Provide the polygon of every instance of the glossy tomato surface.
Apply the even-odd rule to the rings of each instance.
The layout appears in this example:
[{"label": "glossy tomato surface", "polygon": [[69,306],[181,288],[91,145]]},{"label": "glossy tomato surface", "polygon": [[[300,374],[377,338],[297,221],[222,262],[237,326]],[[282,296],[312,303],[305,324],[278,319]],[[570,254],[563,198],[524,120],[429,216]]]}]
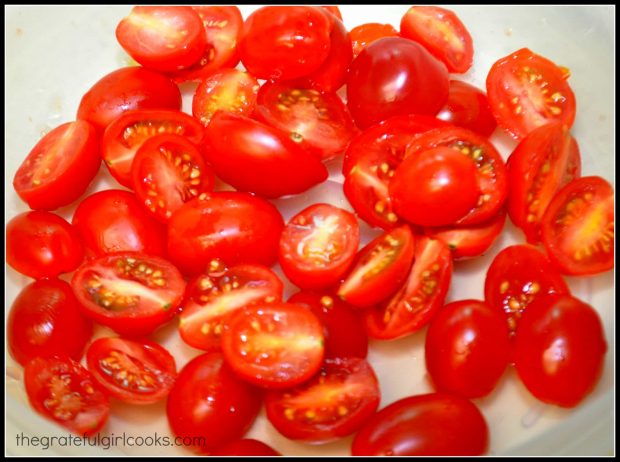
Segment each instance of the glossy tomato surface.
[{"label": "glossy tomato surface", "polygon": [[227,444],[210,453],[211,456],[262,456],[266,457],[271,456],[282,456],[282,454],[266,444],[258,440],[247,438],[249,439],[240,439]]},{"label": "glossy tomato surface", "polygon": [[390,24],[370,23],[366,23],[355,27],[350,32],[350,36],[352,43],[354,57],[357,57],[366,46],[384,37],[398,37],[399,35],[398,31]]},{"label": "glossy tomato surface", "polygon": [[437,115],[438,118],[450,123],[473,131],[485,137],[489,137],[494,131],[497,125],[489,104],[487,96],[483,91],[472,85],[466,82],[457,80],[451,80],[450,83],[448,100],[445,106],[441,109]]}]

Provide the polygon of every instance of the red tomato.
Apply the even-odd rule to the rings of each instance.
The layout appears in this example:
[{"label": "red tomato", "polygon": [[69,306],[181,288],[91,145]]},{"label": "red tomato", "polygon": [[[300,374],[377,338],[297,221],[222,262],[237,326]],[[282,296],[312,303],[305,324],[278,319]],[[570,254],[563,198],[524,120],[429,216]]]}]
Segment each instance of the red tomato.
[{"label": "red tomato", "polygon": [[182,136],[176,135],[158,135],[147,140],[138,150],[132,165],[133,186],[137,197],[154,218],[165,223],[183,204],[204,192],[212,190],[215,182],[214,174],[205,162],[201,153],[196,146]]},{"label": "red tomato", "polygon": [[207,273],[195,277],[189,284],[186,290],[179,321],[179,329],[182,339],[189,345],[202,350],[211,351],[220,350],[220,336],[222,332],[225,318],[232,312],[244,307],[259,303],[282,302],[283,285],[277,275],[267,267],[256,265],[238,265],[227,269],[219,260],[212,261]]},{"label": "red tomato", "polygon": [[168,223],[168,248],[171,261],[186,275],[197,275],[204,271],[211,260],[219,258],[231,265],[243,263],[255,263],[270,266],[277,260],[277,250],[281,232],[284,226],[283,220],[278,210],[270,203],[260,198],[248,194],[236,192],[220,192],[216,193],[206,193],[186,203],[173,214]]},{"label": "red tomato", "polygon": [[182,135],[195,144],[200,144],[204,136],[203,127],[193,117],[178,111],[156,110],[140,110],[126,112],[110,123],[103,136],[102,143],[102,157],[110,172],[119,183],[129,188],[133,187],[131,172],[132,164],[137,151],[148,139],[161,134],[171,134]]},{"label": "red tomato", "polygon": [[614,190],[607,181],[599,177],[585,177],[573,181],[559,191],[548,206],[542,221],[542,239],[550,259],[562,273],[574,275],[595,274],[614,268],[615,231],[614,218]]},{"label": "red tomato", "polygon": [[66,282],[56,279],[47,279],[34,282],[25,287],[18,295],[11,307],[7,322],[7,343],[11,356],[22,365],[36,357],[68,356],[76,360],[80,359],[84,349],[92,334],[92,323],[81,314],[77,301],[70,287]]},{"label": "red tomato", "polygon": [[280,239],[279,252],[279,261],[284,273],[293,283],[302,288],[313,289],[329,287],[337,283],[349,268],[355,257],[359,244],[359,227],[354,215],[347,211],[328,204],[315,204],[303,210],[293,217],[285,227]]},{"label": "red tomato", "polygon": [[89,372],[78,363],[70,359],[48,358],[35,358],[27,364],[24,370],[24,382],[29,401],[33,408],[39,413],[63,426],[81,437],[93,435],[102,429],[108,418],[110,408],[107,396],[100,390],[98,385]]},{"label": "red tomato", "polygon": [[325,358],[366,358],[368,351],[368,337],[361,317],[346,303],[333,296],[317,292],[301,291],[289,298],[287,302],[308,307],[317,317],[323,325],[323,332],[325,340]]},{"label": "red tomato", "polygon": [[389,24],[371,23],[365,23],[354,28],[350,31],[350,35],[353,47],[353,56],[356,58],[367,45],[385,37],[398,37],[399,33],[394,27]]},{"label": "red tomato", "polygon": [[480,196],[478,185],[476,162],[451,147],[441,146],[409,155],[396,169],[394,175],[389,184],[389,193],[396,214],[411,223],[422,226],[439,226],[453,224],[468,214],[478,203]]},{"label": "red tomato", "polygon": [[283,455],[263,442],[253,439],[240,439],[225,445],[210,453],[211,456],[281,456]]},{"label": "red tomato", "polygon": [[84,256],[84,250],[78,233],[69,223],[62,218],[52,213],[35,211],[22,213],[11,219],[6,226],[6,261],[15,270],[27,276],[37,279],[57,276],[62,273],[73,271],[81,264]]},{"label": "red tomato", "polygon": [[256,10],[245,20],[239,44],[239,51],[242,63],[249,72],[258,78],[271,80],[286,79],[293,79],[307,75],[317,70],[326,59],[330,51],[330,34],[332,27],[329,15],[318,7],[302,6],[266,6]]},{"label": "red tomato", "polygon": [[92,125],[87,122],[78,120],[60,125],[46,135],[35,145],[17,171],[13,180],[13,186],[19,197],[33,209],[54,210],[62,206],[70,204],[82,195],[98,171],[101,161],[99,150],[97,134]]},{"label": "red tomato", "polygon": [[520,378],[531,393],[541,401],[564,407],[573,407],[579,404],[593,389],[600,378],[607,349],[604,332],[600,317],[592,307],[571,296],[554,294],[540,297],[532,303],[524,314],[518,326],[515,341],[515,366]]},{"label": "red tomato", "polygon": [[446,104],[438,113],[437,117],[454,125],[462,127],[477,133],[485,137],[489,137],[494,131],[497,125],[485,93],[477,88],[463,81],[455,80],[451,80],[450,83],[448,100]]},{"label": "red tomato", "polygon": [[476,406],[466,399],[442,393],[434,393],[404,398],[389,405],[376,414],[356,436],[352,443],[351,453],[355,456],[473,456],[485,453],[488,445],[488,429],[485,419]]},{"label": "red tomato", "polygon": [[256,305],[238,310],[227,317],[221,339],[223,353],[227,363],[238,376],[251,383],[266,388],[289,388],[304,382],[311,378],[320,368],[324,353],[323,327],[315,315],[309,310],[298,305],[281,303],[281,304]]},{"label": "red tomato", "polygon": [[523,139],[508,159],[507,168],[511,186],[508,198],[508,210],[510,217],[514,224],[523,230],[529,243],[536,244],[540,239],[540,223],[547,207],[558,190],[562,187],[580,176],[581,166],[580,152],[576,141],[561,122],[551,122],[546,125],[536,128]]},{"label": "red tomato", "polygon": [[331,158],[341,154],[347,149],[351,140],[358,131],[346,107],[335,93],[320,93],[316,89],[305,90],[286,84],[269,82],[262,86],[259,92],[255,116],[261,121],[273,127],[288,133],[291,139],[316,153],[323,160]]},{"label": "red tomato", "polygon": [[239,190],[251,192],[269,198],[273,198],[300,193],[327,179],[328,173],[318,157],[297,144],[295,140],[279,130],[248,118],[229,113],[218,112],[211,120],[205,132],[204,154],[218,176],[223,180]]},{"label": "red tomato", "polygon": [[570,129],[574,121],[576,108],[575,97],[567,81],[569,74],[565,69],[557,66],[552,62],[526,48],[523,48],[495,62],[490,70],[486,80],[487,94],[492,111],[499,125],[514,138],[521,139],[533,130],[552,121],[559,120]]},{"label": "red tomato", "polygon": [[242,437],[249,430],[261,407],[261,397],[257,390],[236,377],[225,364],[221,355],[216,352],[199,356],[190,361],[180,372],[168,398],[167,405],[168,420],[174,434],[182,438],[193,438],[196,444],[201,444],[195,448],[203,452],[210,451]]},{"label": "red tomato", "polygon": [[127,67],[111,72],[96,82],[82,98],[77,113],[77,118],[91,122],[100,133],[115,119],[125,112],[140,109],[173,110],[177,111],[181,109],[181,95],[178,87],[168,78],[160,74],[141,67]]},{"label": "red tomato", "polygon": [[435,115],[446,102],[448,97],[449,82],[448,73],[444,64],[437,60],[417,42],[397,37],[387,37],[378,40],[364,48],[350,66],[347,84],[347,104],[355,121],[360,128],[364,128],[393,116],[411,114],[420,114]]},{"label": "red tomato", "polygon": [[372,368],[364,359],[353,358],[327,359],[320,372],[310,381],[294,388],[281,391],[272,391],[266,394],[265,403],[267,418],[280,433],[290,439],[313,443],[324,443],[347,436],[359,430],[375,412],[379,404],[380,398],[379,384]]},{"label": "red tomato", "polygon": [[468,71],[472,65],[474,51],[472,39],[467,29],[454,12],[447,9],[435,6],[412,6],[400,21],[400,36],[419,42],[432,54],[446,65],[449,72],[464,73]]},{"label": "red tomato", "polygon": [[106,190],[92,194],[82,201],[74,212],[72,223],[80,235],[88,257],[97,257],[116,252],[127,252],[132,251],[161,256],[165,255],[165,228],[148,214],[143,208],[134,194],[130,192],[121,190]]},{"label": "red tomato", "polygon": [[487,395],[493,390],[509,363],[511,348],[508,329],[502,314],[482,302],[474,300],[464,300],[445,305],[432,320],[427,332],[425,344],[426,368],[437,390],[469,398],[479,398]]},{"label": "red tomato", "polygon": [[534,247],[527,245],[515,245],[503,249],[495,258],[487,270],[484,289],[486,302],[492,307],[503,312],[506,316],[510,332],[514,333],[520,318],[532,302],[543,295],[555,293],[562,294],[569,294],[569,289],[560,275],[543,254]]},{"label": "red tomato", "polygon": [[403,225],[379,236],[363,248],[357,255],[355,264],[341,284],[337,293],[340,298],[357,307],[364,308],[376,305],[390,296],[398,289],[405,280],[412,265],[416,242],[409,226]]},{"label": "red tomato", "polygon": [[450,283],[452,272],[452,260],[448,247],[440,241],[425,237],[415,238],[416,246],[414,261],[407,280],[399,291],[390,299],[378,307],[364,311],[367,329],[370,337],[381,339],[392,339],[402,337],[415,332],[427,324],[444,302]]},{"label": "red tomato", "polygon": [[205,32],[202,21],[194,9],[188,6],[161,6],[139,6],[133,7],[129,15],[121,20],[116,29],[116,37],[119,43],[132,58],[147,68],[162,71],[171,71],[186,68],[197,62],[203,55],[207,44]]},{"label": "red tomato", "polygon": [[340,11],[338,6],[332,6],[321,6],[322,9],[329,12],[342,21],[343,20],[342,15]]},{"label": "red tomato", "polygon": [[141,341],[118,338],[100,338],[89,346],[86,356],[88,369],[99,384],[104,389],[113,397],[125,402],[136,404],[149,404],[159,401],[167,396],[174,383],[177,375],[175,361],[168,351],[158,344],[150,341]]},{"label": "red tomato", "polygon": [[71,284],[74,292],[85,314],[98,323],[107,326],[121,334],[136,336],[145,335],[171,320],[180,304],[185,287],[185,283],[179,271],[167,261],[160,258],[136,253],[121,253],[88,261],[74,273]]}]

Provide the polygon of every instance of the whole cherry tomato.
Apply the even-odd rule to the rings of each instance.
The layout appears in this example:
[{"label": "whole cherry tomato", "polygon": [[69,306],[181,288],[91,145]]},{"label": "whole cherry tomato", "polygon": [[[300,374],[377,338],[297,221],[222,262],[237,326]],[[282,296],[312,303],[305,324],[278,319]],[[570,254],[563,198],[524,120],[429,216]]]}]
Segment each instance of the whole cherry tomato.
[{"label": "whole cherry tomato", "polygon": [[455,80],[451,80],[450,83],[448,100],[445,106],[441,109],[437,115],[438,118],[450,123],[473,131],[485,137],[489,137],[494,131],[497,125],[485,93],[474,86],[463,81]]}]

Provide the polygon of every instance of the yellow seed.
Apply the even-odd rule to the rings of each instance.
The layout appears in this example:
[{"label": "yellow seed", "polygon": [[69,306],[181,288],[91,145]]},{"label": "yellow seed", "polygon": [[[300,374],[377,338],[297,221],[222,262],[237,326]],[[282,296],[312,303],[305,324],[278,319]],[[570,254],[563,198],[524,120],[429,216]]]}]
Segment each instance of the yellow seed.
[{"label": "yellow seed", "polygon": [[509,288],[509,282],[507,281],[503,281],[500,285],[500,294],[502,294],[506,293]]},{"label": "yellow seed", "polygon": [[201,329],[201,333],[205,335],[209,335],[211,328],[210,324],[206,323],[202,325]]},{"label": "yellow seed", "polygon": [[389,164],[388,164],[385,162],[384,162],[380,164],[379,169],[380,169],[382,173],[387,173],[390,169]]},{"label": "yellow seed", "polygon": [[220,335],[222,332],[223,328],[222,324],[217,324],[215,327],[214,332],[216,335]]},{"label": "yellow seed", "polygon": [[540,286],[537,282],[533,282],[530,286],[529,290],[529,294],[535,294],[539,292],[540,290]]},{"label": "yellow seed", "polygon": [[375,208],[374,206],[376,212],[380,214],[382,214],[385,210],[385,203],[382,201],[378,201],[377,203],[376,201]]},{"label": "yellow seed", "polygon": [[153,284],[157,285],[157,286],[161,287],[165,286],[166,281],[165,280],[160,278],[161,279],[157,279],[153,280]]},{"label": "yellow seed", "polygon": [[190,178],[192,179],[200,177],[200,172],[197,168],[193,168],[190,173]]},{"label": "yellow seed", "polygon": [[312,410],[307,410],[305,413],[305,417],[308,419],[312,420],[312,419],[316,418],[316,413]]},{"label": "yellow seed", "polygon": [[513,311],[517,311],[520,307],[521,306],[519,302],[516,299],[512,298],[511,298],[508,304],[510,309]]},{"label": "yellow seed", "polygon": [[338,415],[340,416],[344,416],[348,414],[348,410],[345,406],[341,405],[337,407]]},{"label": "yellow seed", "polygon": [[208,290],[212,288],[213,286],[213,284],[210,278],[206,277],[201,279],[199,285],[201,290]]},{"label": "yellow seed", "polygon": [[287,420],[293,420],[295,412],[293,408],[286,408],[284,411],[284,415]]},{"label": "yellow seed", "polygon": [[326,308],[330,308],[333,307],[334,301],[332,297],[326,295],[326,296],[321,297],[320,302],[322,306]]},{"label": "yellow seed", "polygon": [[549,107],[550,112],[554,115],[558,115],[561,114],[562,111],[561,108],[554,106],[550,106],[552,107]]},{"label": "yellow seed", "polygon": [[398,221],[398,218],[395,213],[391,212],[389,212],[386,217],[388,221],[389,222],[394,223]]}]

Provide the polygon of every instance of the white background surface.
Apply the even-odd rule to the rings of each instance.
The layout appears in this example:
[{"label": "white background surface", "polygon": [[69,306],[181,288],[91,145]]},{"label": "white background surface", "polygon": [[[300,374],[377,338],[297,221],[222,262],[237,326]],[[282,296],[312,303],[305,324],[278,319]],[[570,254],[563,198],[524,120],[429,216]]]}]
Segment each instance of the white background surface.
[{"label": "white background surface", "polygon": [[[16,169],[40,137],[55,126],[74,119],[81,95],[100,77],[130,62],[114,38],[115,25],[131,8],[127,6],[83,6],[79,7],[13,6],[5,7],[5,78],[6,220],[27,209],[10,186]],[[564,7],[552,6],[454,6],[455,10],[471,32],[475,48],[474,67],[461,78],[482,88],[492,62],[524,46],[572,70],[570,83],[576,95],[578,111],[573,133],[579,143],[583,161],[583,175],[601,175],[614,184],[614,9],[610,6]],[[615,418],[613,414],[615,349],[613,277],[610,272],[590,278],[567,278],[574,294],[593,305],[603,318],[609,349],[603,376],[595,391],[577,409],[565,410],[541,404],[532,398],[509,369],[495,391],[487,398],[476,400],[490,427],[490,454],[515,455],[612,455]],[[6,389],[7,412],[6,441],[9,454],[133,454],[148,455],[191,454],[186,449],[118,447],[105,452],[102,448],[54,448],[44,451],[39,448],[17,447],[16,434],[43,436],[66,434],[29,409],[21,381],[21,370],[7,354]],[[369,360],[379,376],[382,394],[381,408],[401,397],[431,391],[424,368],[424,331],[394,342],[371,342]],[[150,435],[169,434],[164,403],[142,407],[113,402],[111,419],[105,430],[106,434]],[[448,301],[466,298],[483,298],[484,273],[495,254],[508,244],[524,241],[509,223],[503,235],[485,257],[455,265],[455,273]],[[347,455],[351,438],[323,446],[311,446],[292,442],[279,435],[261,414],[247,436],[261,439],[286,455]],[[336,165],[331,180],[295,198],[275,201],[286,219],[310,203],[326,200],[344,208],[350,208],[341,191]],[[383,22],[398,27],[407,6],[340,6],[347,29],[366,22]],[[175,355],[179,368],[199,352],[181,344],[174,323],[154,335]],[[29,279],[7,267],[5,303],[9,306]],[[103,167],[88,192],[118,186]],[[506,158],[515,143],[497,131],[492,139]],[[186,92],[184,109],[191,113],[191,87]],[[74,205],[57,211],[70,220]],[[363,226],[365,242],[378,233]],[[241,6],[244,18],[257,7]],[[97,335],[109,334],[102,329]]]}]

